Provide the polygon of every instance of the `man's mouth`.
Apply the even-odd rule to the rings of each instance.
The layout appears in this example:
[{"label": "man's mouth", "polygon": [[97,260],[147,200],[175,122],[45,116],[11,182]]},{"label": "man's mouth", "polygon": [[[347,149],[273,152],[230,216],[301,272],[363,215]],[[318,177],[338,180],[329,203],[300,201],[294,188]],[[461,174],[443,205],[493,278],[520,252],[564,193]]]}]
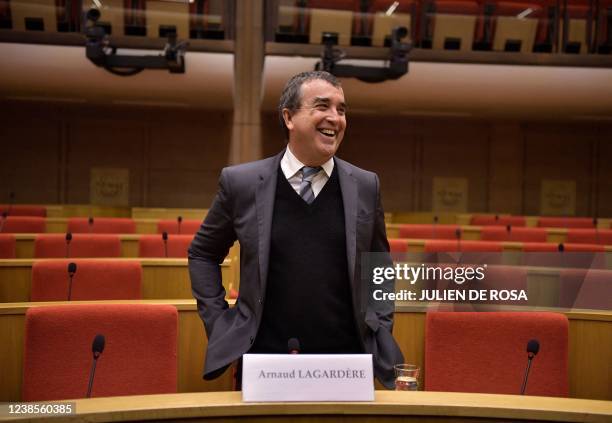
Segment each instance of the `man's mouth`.
[{"label": "man's mouth", "polygon": [[319,128],[318,131],[324,135],[328,137],[334,138],[336,135],[337,133],[338,132],[332,129],[323,128]]}]

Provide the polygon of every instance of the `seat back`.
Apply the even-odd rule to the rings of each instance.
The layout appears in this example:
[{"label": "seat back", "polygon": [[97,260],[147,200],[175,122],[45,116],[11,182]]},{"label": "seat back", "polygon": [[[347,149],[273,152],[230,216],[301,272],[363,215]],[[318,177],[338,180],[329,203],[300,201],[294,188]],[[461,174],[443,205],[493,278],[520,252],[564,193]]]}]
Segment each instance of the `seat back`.
[{"label": "seat back", "polygon": [[568,229],[566,241],[569,243],[582,244],[595,244],[612,245],[612,230],[606,229],[576,229],[572,228]]},{"label": "seat back", "polygon": [[391,238],[387,241],[389,241],[390,251],[392,253],[399,253],[404,252],[404,253],[408,251],[408,240],[406,239],[399,239],[397,238],[393,239]]},{"label": "seat back", "polygon": [[192,235],[196,233],[199,229],[202,223],[202,220],[196,219],[183,219],[179,227],[178,221],[175,219],[159,219],[157,226],[157,233],[161,233],[166,232],[169,234],[188,234]]},{"label": "seat back", "polygon": [[0,215],[5,212],[11,216],[29,216],[46,217],[46,206],[28,205],[20,205],[0,204]]},{"label": "seat back", "polygon": [[524,216],[504,216],[482,215],[475,215],[471,217],[470,224],[477,226],[506,226],[510,225],[513,227],[521,227],[526,226],[526,220]]},{"label": "seat back", "polygon": [[0,234],[0,259],[11,259],[16,258],[16,240],[14,234]]},{"label": "seat back", "polygon": [[508,228],[500,226],[489,226],[487,227],[483,227],[481,231],[481,239],[491,241],[522,242],[547,242],[547,231],[543,228],[519,227],[511,227],[509,231]]},{"label": "seat back", "polygon": [[104,234],[73,234],[72,239],[68,245],[65,234],[38,234],[35,239],[34,244],[34,258],[82,258],[105,257],[121,257],[121,242],[118,235]]},{"label": "seat back", "polygon": [[418,239],[447,239],[452,240],[456,239],[458,230],[460,231],[460,225],[428,224],[404,224],[399,227],[399,238]]},{"label": "seat back", "polygon": [[46,220],[44,217],[32,216],[12,216],[10,215],[5,218],[0,217],[0,232],[5,233],[44,233],[46,230]]},{"label": "seat back", "polygon": [[92,341],[97,334],[105,335],[105,349],[97,361],[92,397],[173,393],[177,392],[177,309],[168,305],[122,304],[84,304],[28,308],[25,319],[25,340],[23,372],[22,401],[60,400],[86,397],[89,375],[92,362]]},{"label": "seat back", "polygon": [[503,252],[503,246],[500,242],[492,241],[476,241],[470,240],[466,241],[450,240],[427,240],[425,243],[425,252]]},{"label": "seat back", "polygon": [[170,234],[168,237],[166,246],[164,246],[164,241],[161,235],[141,235],[139,241],[139,257],[160,258],[166,257],[171,258],[187,258],[188,253],[188,249],[193,239],[193,235],[176,235]]},{"label": "seat back", "polygon": [[539,217],[537,226],[542,227],[574,228],[594,228],[594,222],[592,218],[566,217]]},{"label": "seat back", "polygon": [[527,363],[526,345],[530,339],[539,339],[540,351],[532,362],[526,394],[546,396],[568,396],[568,320],[563,314],[543,312],[439,312],[427,313],[425,343],[425,389],[432,391],[472,392],[519,395]]},{"label": "seat back", "polygon": [[32,265],[31,301],[67,301],[70,281],[68,270],[68,264],[74,262],[77,266],[76,271],[72,278],[70,299],[74,301],[142,299],[142,271],[140,263],[136,261],[130,261],[79,259],[74,260],[64,259],[60,260],[45,260],[37,261]]},{"label": "seat back", "polygon": [[128,234],[136,232],[135,222],[130,218],[109,218],[99,217],[93,218],[91,225],[89,218],[73,217],[68,219],[67,231],[74,233],[96,233],[119,234]]}]

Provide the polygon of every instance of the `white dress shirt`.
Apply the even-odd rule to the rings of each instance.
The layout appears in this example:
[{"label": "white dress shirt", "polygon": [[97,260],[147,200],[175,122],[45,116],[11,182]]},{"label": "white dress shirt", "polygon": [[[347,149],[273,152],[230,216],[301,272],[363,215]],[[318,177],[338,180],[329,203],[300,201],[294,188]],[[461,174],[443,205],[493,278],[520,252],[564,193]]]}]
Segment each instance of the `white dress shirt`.
[{"label": "white dress shirt", "polygon": [[[297,159],[288,146],[280,162],[281,170],[294,190],[299,194],[299,190],[302,180],[302,172],[301,170],[305,165]],[[322,170],[317,173],[313,178],[311,184],[315,198],[316,198],[323,188],[330,177],[334,167],[334,162],[332,157],[328,161],[321,165]]]}]

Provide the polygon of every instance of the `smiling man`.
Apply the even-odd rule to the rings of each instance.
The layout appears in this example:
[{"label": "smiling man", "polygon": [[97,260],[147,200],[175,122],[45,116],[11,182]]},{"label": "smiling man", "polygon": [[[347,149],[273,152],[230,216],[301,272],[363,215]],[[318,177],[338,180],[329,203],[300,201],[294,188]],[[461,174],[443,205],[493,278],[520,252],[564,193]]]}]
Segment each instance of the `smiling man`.
[{"label": "smiling man", "polygon": [[[297,74],[286,83],[279,104],[279,119],[287,139],[287,147],[275,157],[223,169],[217,195],[189,250],[189,266],[193,292],[209,340],[204,373],[206,379],[214,378],[245,353],[288,353],[288,339],[298,338],[302,353],[373,353],[375,376],[388,388],[394,387],[393,365],[404,360],[391,334],[393,321],[393,303],[371,304],[361,282],[361,255],[368,252],[389,253],[377,176],[337,158],[335,154],[343,139],[347,123],[344,94],[338,79],[326,72],[314,71]],[[240,294],[235,306],[229,309],[221,282],[220,265],[236,238],[240,243]]]}]

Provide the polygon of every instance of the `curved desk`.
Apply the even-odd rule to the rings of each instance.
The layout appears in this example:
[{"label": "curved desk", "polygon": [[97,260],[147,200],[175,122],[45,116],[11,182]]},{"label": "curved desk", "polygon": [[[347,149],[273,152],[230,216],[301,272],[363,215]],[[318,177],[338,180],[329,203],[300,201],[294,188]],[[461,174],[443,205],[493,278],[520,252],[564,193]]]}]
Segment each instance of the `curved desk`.
[{"label": "curved desk", "polygon": [[[240,392],[218,392],[102,398],[76,401],[76,414],[52,419],[53,422],[65,421],[110,422],[137,421],[202,421],[211,422],[230,421],[287,422],[340,421],[361,422],[415,421],[455,422],[474,421],[482,422],[519,421],[596,422],[612,422],[612,402],[544,397],[434,392],[410,392],[376,391],[376,401],[357,403],[344,402],[290,403],[242,403]],[[46,419],[30,417],[31,421],[42,421]]]}]

